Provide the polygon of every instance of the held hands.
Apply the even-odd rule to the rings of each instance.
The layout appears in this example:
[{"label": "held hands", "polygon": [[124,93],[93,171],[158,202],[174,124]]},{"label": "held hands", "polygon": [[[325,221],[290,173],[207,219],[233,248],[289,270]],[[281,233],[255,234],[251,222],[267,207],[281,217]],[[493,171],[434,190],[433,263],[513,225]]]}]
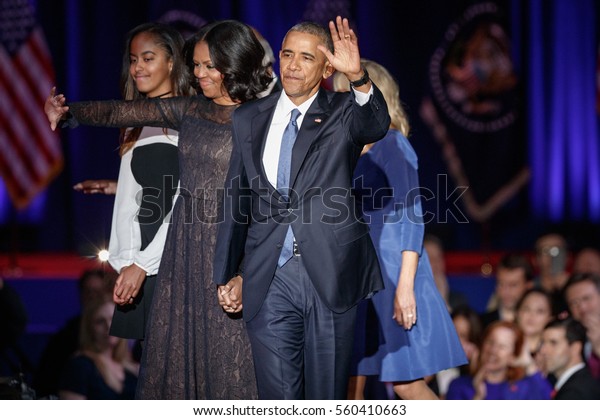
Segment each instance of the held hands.
[{"label": "held hands", "polygon": [[347,18],[342,19],[339,15],[334,24],[333,20],[329,22],[329,27],[333,41],[334,47],[334,51],[333,55],[325,46],[321,45],[317,47],[324,54],[331,65],[338,71],[345,74],[349,81],[359,80],[363,74],[361,67],[359,50],[357,38],[353,30],[349,27],[349,23]]},{"label": "held hands", "polygon": [[59,122],[68,111],[69,107],[64,105],[66,101],[66,99],[63,94],[56,95],[56,87],[53,87],[50,92],[50,94],[46,100],[44,106],[44,110],[50,123],[50,126],[53,131],[55,130]]},{"label": "held hands", "polygon": [[74,185],[73,188],[75,190],[81,192],[85,194],[96,194],[115,195],[117,188],[117,181],[113,180],[86,180],[81,182]]},{"label": "held hands", "polygon": [[122,268],[113,290],[113,300],[116,304],[121,305],[132,304],[137,296],[144,280],[145,280],[147,273],[141,268],[135,264],[130,264],[132,265]]},{"label": "held hands", "polygon": [[243,278],[238,275],[230,280],[227,284],[218,286],[218,299],[219,303],[225,312],[230,313],[239,313],[242,309],[242,290]]}]

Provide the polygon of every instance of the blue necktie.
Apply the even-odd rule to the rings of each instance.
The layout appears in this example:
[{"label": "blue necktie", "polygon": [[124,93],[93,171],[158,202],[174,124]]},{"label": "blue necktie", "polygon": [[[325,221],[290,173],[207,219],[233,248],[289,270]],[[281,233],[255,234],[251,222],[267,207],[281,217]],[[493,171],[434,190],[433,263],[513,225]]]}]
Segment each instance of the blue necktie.
[{"label": "blue necktie", "polygon": [[[283,198],[288,199],[291,165],[291,159],[293,146],[298,132],[297,119],[300,115],[299,109],[292,109],[290,120],[283,133],[278,165],[277,180],[277,187]],[[278,262],[278,266],[281,267],[293,256],[293,232],[291,226],[289,226],[286,235],[280,256]]]}]

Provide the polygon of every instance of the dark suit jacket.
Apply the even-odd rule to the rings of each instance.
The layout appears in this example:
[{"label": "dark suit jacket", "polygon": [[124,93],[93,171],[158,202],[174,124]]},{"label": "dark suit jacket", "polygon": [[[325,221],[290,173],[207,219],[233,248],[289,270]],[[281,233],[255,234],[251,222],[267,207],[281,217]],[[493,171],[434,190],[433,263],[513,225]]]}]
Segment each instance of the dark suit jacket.
[{"label": "dark suit jacket", "polygon": [[596,400],[600,399],[600,384],[591,374],[586,365],[585,367],[575,372],[563,385],[558,391],[553,399],[560,400]]},{"label": "dark suit jacket", "polygon": [[383,288],[380,270],[367,225],[361,221],[351,189],[353,171],[363,146],[383,137],[389,128],[390,120],[383,94],[374,86],[374,93],[367,104],[359,106],[351,93],[335,93],[321,89],[305,115],[293,149],[290,179],[290,203],[285,203],[266,177],[262,162],[263,151],[279,93],[240,106],[233,115],[233,151],[227,180],[228,196],[225,201],[224,222],[219,226],[214,271],[215,282],[223,285],[237,272],[240,264],[244,279],[243,288],[244,317],[248,322],[258,312],[273,278],[288,225],[292,226],[305,266],[319,296],[332,311],[340,313],[346,311],[367,295]]}]

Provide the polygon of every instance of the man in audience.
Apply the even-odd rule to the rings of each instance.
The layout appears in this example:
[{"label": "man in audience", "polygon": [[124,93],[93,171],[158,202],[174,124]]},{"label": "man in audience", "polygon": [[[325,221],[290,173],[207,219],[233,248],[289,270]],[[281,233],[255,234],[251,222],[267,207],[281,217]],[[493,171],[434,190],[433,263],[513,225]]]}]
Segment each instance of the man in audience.
[{"label": "man in audience", "polygon": [[455,308],[462,305],[468,304],[467,298],[462,294],[451,290],[451,289],[447,278],[443,242],[436,236],[431,234],[425,234],[423,241],[423,246],[427,252],[432,270],[436,286],[442,297],[443,297],[450,312]]},{"label": "man in audience", "polygon": [[589,367],[592,374],[596,379],[600,379],[600,276],[589,273],[578,273],[570,277],[567,282],[564,289],[564,295],[570,312],[573,318],[582,323],[586,330],[587,340],[584,347],[584,357]]},{"label": "man in audience", "polygon": [[594,273],[600,276],[600,250],[591,247],[587,247],[580,250],[575,256],[573,264],[573,273]]},{"label": "man in audience", "polygon": [[562,290],[569,276],[567,269],[569,258],[569,253],[566,239],[561,235],[557,233],[551,233],[540,236],[535,243],[535,257],[534,261],[539,275],[534,280],[534,285],[541,288],[552,295],[553,305],[553,313],[560,317],[566,316],[567,306],[562,293]]},{"label": "man in audience", "polygon": [[542,342],[539,352],[547,372],[557,378],[554,386],[555,394],[553,398],[557,400],[593,400],[600,399],[600,383],[596,381],[583,360],[582,352],[586,338],[586,331],[582,324],[571,318],[556,320],[550,322],[543,331]]},{"label": "man in audience", "polygon": [[521,254],[512,253],[504,255],[498,265],[496,271],[496,285],[495,292],[497,300],[497,308],[482,315],[481,319],[483,328],[495,321],[501,320],[506,321],[514,321],[516,313],[516,308],[517,304],[525,292],[532,287],[533,269],[527,258]]}]

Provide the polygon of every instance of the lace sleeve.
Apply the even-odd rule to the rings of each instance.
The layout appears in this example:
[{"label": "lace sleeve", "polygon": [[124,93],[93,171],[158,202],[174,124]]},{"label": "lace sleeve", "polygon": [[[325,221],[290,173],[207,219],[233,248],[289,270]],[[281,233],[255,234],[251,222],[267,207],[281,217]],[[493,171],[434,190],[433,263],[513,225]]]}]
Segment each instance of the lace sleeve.
[{"label": "lace sleeve", "polygon": [[192,106],[193,97],[178,97],[163,99],[144,99],[132,101],[113,100],[109,101],[90,101],[69,103],[69,113],[65,125],[72,128],[80,124],[93,126],[110,127],[141,127],[145,126],[162,127],[178,130],[185,112]]}]

